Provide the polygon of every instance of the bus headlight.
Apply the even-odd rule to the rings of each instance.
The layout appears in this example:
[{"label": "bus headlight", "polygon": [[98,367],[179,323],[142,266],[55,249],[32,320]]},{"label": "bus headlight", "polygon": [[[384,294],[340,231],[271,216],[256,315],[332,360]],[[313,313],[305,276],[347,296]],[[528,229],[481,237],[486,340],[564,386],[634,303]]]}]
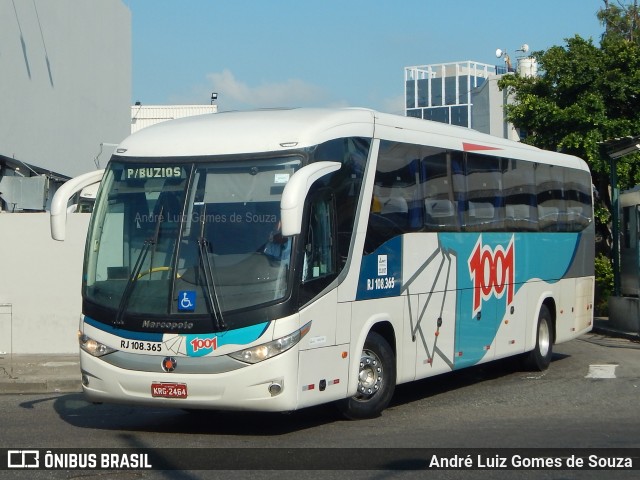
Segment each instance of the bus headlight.
[{"label": "bus headlight", "polygon": [[228,354],[232,358],[248,363],[253,364],[260,362],[278,355],[288,350],[297,344],[310,330],[311,322],[310,322],[298,330],[290,334],[267,343],[252,347]]},{"label": "bus headlight", "polygon": [[93,339],[85,335],[78,331],[78,337],[80,348],[84,351],[92,355],[92,356],[99,357],[116,351],[116,350]]}]

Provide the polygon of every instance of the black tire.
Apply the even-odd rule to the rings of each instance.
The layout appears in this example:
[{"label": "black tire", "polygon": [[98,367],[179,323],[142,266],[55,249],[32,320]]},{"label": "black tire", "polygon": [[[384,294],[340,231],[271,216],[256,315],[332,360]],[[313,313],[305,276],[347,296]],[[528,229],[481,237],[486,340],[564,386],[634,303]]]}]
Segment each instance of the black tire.
[{"label": "black tire", "polygon": [[387,407],[394,393],[396,378],[396,364],[394,352],[387,341],[380,335],[375,332],[370,332],[367,336],[361,356],[358,383],[358,392],[354,396],[338,402],[338,407],[344,416],[353,420],[377,417]]},{"label": "black tire", "polygon": [[523,361],[524,366],[527,370],[536,371],[543,371],[547,369],[551,361],[554,338],[553,337],[553,327],[551,315],[546,305],[542,305],[539,314],[536,332],[536,344],[533,350],[525,354]]}]

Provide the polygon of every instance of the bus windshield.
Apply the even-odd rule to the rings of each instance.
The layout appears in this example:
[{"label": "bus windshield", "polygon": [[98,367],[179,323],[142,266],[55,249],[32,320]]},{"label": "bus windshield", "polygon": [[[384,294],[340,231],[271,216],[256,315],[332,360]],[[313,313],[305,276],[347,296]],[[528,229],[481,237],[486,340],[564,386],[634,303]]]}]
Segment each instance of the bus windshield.
[{"label": "bus windshield", "polygon": [[282,157],[228,162],[187,162],[183,159],[162,159],[156,163],[149,159],[140,162],[112,160],[105,175],[90,227],[83,290],[85,300],[109,308],[118,308],[118,324],[123,314],[207,314],[218,320],[219,329],[224,325],[222,319],[225,312],[253,307],[282,299],[288,293],[291,241],[279,235],[280,201],[282,192],[289,178],[301,164],[301,157]]}]

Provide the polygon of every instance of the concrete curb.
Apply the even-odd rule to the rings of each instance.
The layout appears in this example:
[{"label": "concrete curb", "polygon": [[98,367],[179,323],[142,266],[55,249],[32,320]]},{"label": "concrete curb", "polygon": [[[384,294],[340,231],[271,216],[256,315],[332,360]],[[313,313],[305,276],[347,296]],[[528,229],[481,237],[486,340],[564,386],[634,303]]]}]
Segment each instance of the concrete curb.
[{"label": "concrete curb", "polygon": [[33,394],[56,393],[78,393],[82,391],[81,383],[80,379],[76,380],[64,379],[54,379],[43,381],[34,381],[28,379],[5,382],[0,382],[0,394]]},{"label": "concrete curb", "polygon": [[627,332],[618,330],[604,326],[594,325],[592,332],[607,336],[626,339],[632,341],[640,342],[640,335],[632,332]]},{"label": "concrete curb", "polygon": [[77,354],[61,355],[30,355],[17,354],[0,356],[0,394],[30,394],[63,393],[76,393],[82,391],[79,358]]}]

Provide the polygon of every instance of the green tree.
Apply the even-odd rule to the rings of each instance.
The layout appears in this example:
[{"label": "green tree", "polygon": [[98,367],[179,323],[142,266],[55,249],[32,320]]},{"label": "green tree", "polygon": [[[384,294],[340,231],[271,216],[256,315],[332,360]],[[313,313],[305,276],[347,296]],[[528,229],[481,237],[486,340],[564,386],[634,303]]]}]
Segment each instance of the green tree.
[{"label": "green tree", "polygon": [[[534,77],[515,75],[505,75],[498,84],[510,93],[513,103],[506,106],[507,119],[527,134],[524,142],[547,149],[559,151],[581,157],[589,164],[602,203],[598,205],[597,216],[601,234],[606,227],[611,207],[609,191],[610,162],[602,143],[610,139],[640,134],[640,43],[632,41],[617,33],[609,35],[605,33],[599,47],[577,35],[566,40],[566,45],[552,47],[545,51],[534,52],[541,75]],[[640,181],[639,155],[630,155],[618,164],[619,185],[621,189],[632,187]]]},{"label": "green tree", "polygon": [[[611,211],[610,182],[610,162],[604,142],[617,138],[640,135],[640,20],[637,0],[630,4],[604,0],[604,7],[596,14],[605,28],[599,46],[577,35],[565,40],[567,44],[532,53],[538,64],[540,75],[533,77],[514,75],[504,75],[498,84],[501,89],[506,89],[512,101],[505,109],[507,120],[526,134],[524,142],[550,150],[555,150],[581,157],[589,164],[598,194],[596,205],[596,228],[602,239],[611,239],[610,225]],[[640,153],[627,155],[617,163],[618,187],[623,190],[640,183]],[[607,257],[598,256],[597,291],[608,297],[610,278],[603,273],[609,270],[602,265]],[[599,242],[600,253],[610,254],[608,242]],[[600,298],[600,304],[606,303]]]},{"label": "green tree", "polygon": [[633,5],[626,5],[619,1],[614,4],[608,0],[604,0],[604,7],[598,11],[597,16],[600,21],[605,27],[605,31],[604,36],[613,37],[620,37],[632,42],[640,40],[640,18],[638,6],[638,0],[634,0]]}]

